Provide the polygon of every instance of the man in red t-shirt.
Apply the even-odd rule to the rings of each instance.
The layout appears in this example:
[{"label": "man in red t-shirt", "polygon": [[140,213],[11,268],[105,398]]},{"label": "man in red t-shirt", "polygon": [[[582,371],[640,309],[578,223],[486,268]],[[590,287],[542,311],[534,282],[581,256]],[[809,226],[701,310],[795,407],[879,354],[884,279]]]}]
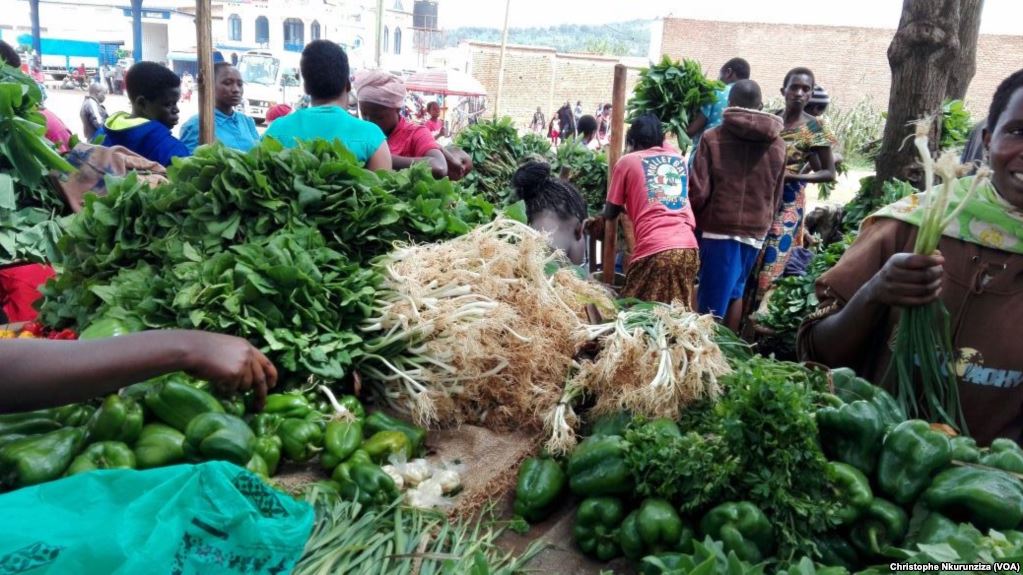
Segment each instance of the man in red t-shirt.
[{"label": "man in red t-shirt", "polygon": [[688,174],[685,160],[674,150],[663,147],[664,136],[661,122],[654,115],[648,114],[637,119],[628,131],[627,142],[632,152],[622,157],[614,167],[604,215],[608,228],[604,238],[616,238],[618,217],[624,211],[634,224],[635,245],[626,276],[626,284],[622,292],[622,297],[669,303],[678,301],[692,308],[695,283],[700,264],[698,246],[695,234],[695,218],[688,197]]},{"label": "man in red t-shirt", "polygon": [[363,118],[379,126],[386,136],[392,159],[393,169],[398,170],[409,168],[413,163],[425,161],[429,164],[434,177],[439,179],[447,176],[449,164],[440,146],[426,127],[409,122],[400,115],[406,92],[403,82],[391,74],[381,71],[368,71],[356,78],[355,85],[360,112]]}]

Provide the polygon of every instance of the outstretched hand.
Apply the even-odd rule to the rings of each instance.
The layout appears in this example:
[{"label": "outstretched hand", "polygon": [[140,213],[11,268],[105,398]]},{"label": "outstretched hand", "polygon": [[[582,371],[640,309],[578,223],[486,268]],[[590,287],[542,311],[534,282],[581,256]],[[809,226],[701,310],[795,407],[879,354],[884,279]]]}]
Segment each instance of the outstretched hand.
[{"label": "outstretched hand", "polygon": [[258,411],[263,408],[268,391],[276,386],[278,374],[275,367],[262,352],[243,339],[227,335],[204,332],[190,332],[190,358],[188,372],[191,376],[208,381],[223,395],[253,390],[255,394],[254,409]]}]

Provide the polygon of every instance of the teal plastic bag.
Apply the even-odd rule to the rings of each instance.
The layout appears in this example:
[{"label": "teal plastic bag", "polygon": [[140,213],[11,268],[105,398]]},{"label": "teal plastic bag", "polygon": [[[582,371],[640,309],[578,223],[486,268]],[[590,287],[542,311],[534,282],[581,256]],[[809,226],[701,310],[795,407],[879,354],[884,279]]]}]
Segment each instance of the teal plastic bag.
[{"label": "teal plastic bag", "polygon": [[22,489],[0,497],[0,575],[75,574],[138,574],[209,575],[287,574],[301,556],[314,522],[313,508],[267,486],[255,475],[228,462],[216,461],[193,465],[181,465],[144,471],[126,470],[96,471]]}]

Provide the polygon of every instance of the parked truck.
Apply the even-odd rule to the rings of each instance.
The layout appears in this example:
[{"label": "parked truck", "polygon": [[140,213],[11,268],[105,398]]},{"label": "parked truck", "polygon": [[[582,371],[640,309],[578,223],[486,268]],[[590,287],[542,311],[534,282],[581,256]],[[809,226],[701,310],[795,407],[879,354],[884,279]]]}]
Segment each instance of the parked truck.
[{"label": "parked truck", "polygon": [[256,50],[247,52],[240,57],[237,66],[244,82],[244,103],[245,113],[253,118],[259,124],[265,120],[267,110],[276,104],[283,103],[294,107],[302,96],[301,83],[299,77],[299,54],[279,55],[269,51]]}]

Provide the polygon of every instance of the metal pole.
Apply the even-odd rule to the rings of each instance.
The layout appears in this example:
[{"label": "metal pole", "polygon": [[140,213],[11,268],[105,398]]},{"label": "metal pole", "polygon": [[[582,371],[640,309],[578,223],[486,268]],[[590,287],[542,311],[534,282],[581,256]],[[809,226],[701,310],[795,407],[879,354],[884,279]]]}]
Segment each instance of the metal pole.
[{"label": "metal pole", "polygon": [[212,144],[215,140],[214,94],[215,90],[212,36],[211,23],[211,0],[196,0],[197,53],[199,73],[198,78],[200,106],[199,110],[200,120],[200,144]]},{"label": "metal pole", "polygon": [[494,117],[495,121],[499,117],[501,100],[504,82],[505,62],[505,58],[509,25],[509,17],[511,0],[506,0],[506,7],[499,61],[498,81],[494,107]]},{"label": "metal pole", "polygon": [[384,27],[384,0],[378,0],[377,7],[377,25],[376,36],[375,59],[377,67],[383,69],[382,58],[384,47],[383,31]]},{"label": "metal pole", "polygon": [[[41,49],[41,30],[39,10],[39,0],[30,0],[30,13],[32,36],[32,48],[41,65],[41,58],[42,54]],[[33,63],[30,63],[30,68],[32,68]]]},{"label": "metal pole", "polygon": [[133,58],[135,62],[139,62],[143,60],[142,25],[142,6],[143,0],[131,0],[132,27],[133,33]]}]

